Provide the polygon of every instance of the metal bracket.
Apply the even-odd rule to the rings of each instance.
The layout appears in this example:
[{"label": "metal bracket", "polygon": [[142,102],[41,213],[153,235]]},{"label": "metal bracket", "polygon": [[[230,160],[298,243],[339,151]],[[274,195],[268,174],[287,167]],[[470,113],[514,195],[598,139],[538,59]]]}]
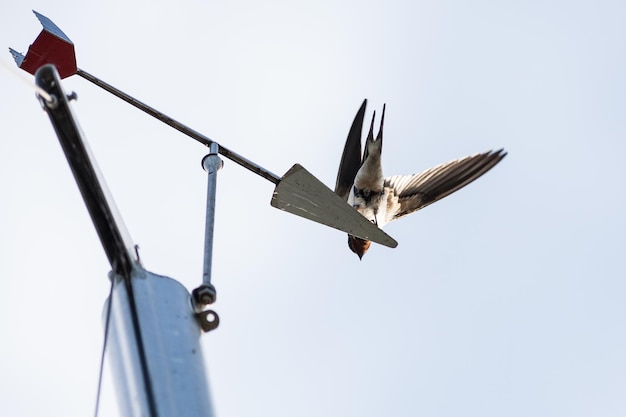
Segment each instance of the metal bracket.
[{"label": "metal bracket", "polygon": [[207,310],[196,314],[196,317],[202,330],[206,333],[215,329],[219,326],[219,316],[212,310]]}]

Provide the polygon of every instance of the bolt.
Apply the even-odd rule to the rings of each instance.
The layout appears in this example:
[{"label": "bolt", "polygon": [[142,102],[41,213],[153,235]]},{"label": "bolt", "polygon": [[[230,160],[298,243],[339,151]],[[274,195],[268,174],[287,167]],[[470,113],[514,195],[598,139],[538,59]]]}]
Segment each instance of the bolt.
[{"label": "bolt", "polygon": [[216,299],[216,291],[213,285],[209,284],[204,284],[193,290],[192,295],[195,303],[202,305],[208,305],[214,303]]}]

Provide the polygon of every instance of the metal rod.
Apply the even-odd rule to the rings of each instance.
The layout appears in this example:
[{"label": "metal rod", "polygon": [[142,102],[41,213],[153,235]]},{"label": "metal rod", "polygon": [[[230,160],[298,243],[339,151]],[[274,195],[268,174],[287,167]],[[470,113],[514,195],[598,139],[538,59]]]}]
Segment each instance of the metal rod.
[{"label": "metal rod", "polygon": [[133,267],[133,263],[138,261],[134,250],[134,244],[117,210],[103,178],[69,106],[67,98],[61,87],[58,73],[53,65],[48,64],[42,67],[36,72],[35,79],[37,85],[45,91],[52,100],[44,100],[42,104],[50,119],[88,210],[111,266],[117,274],[128,277]]},{"label": "metal rod", "polygon": [[[203,311],[204,307],[214,303],[217,296],[217,292],[211,281],[211,271],[213,264],[213,233],[215,226],[215,197],[217,189],[217,172],[221,169],[224,164],[218,155],[220,148],[218,144],[214,142],[209,147],[211,152],[202,159],[202,166],[207,173],[206,217],[204,231],[204,264],[202,270],[202,284],[191,292],[194,308],[199,317],[203,330],[210,331],[219,325],[219,316],[213,310]],[[207,312],[214,319],[212,322],[208,320]]]},{"label": "metal rod", "polygon": [[[210,153],[203,158],[202,165],[208,175],[206,205],[205,230],[205,239],[203,263],[203,271],[202,284],[192,291],[192,299],[195,311],[198,315],[203,330],[208,331],[216,328],[219,323],[219,316],[215,312],[210,310],[204,311],[204,307],[215,302],[216,298],[216,288],[211,284],[212,270],[212,262],[216,197],[217,175],[218,170],[222,168],[223,162],[218,155],[220,148],[218,144],[214,142],[210,144]],[[208,320],[211,316],[213,320]]]},{"label": "metal rod", "polygon": [[216,194],[217,176],[217,172],[223,165],[223,161],[218,157],[219,147],[215,142],[210,147],[210,153],[204,157],[202,164],[208,175],[206,212],[205,235],[204,257],[203,280],[203,284],[210,285],[211,281],[212,258],[215,214]]},{"label": "metal rod", "polygon": [[[79,68],[77,68],[77,74],[137,108],[201,143],[208,146],[216,142],[187,126],[153,108],[114,87],[98,78]],[[247,169],[275,184],[280,183],[280,177],[268,170],[232,151],[220,145],[219,150],[220,154]]]}]

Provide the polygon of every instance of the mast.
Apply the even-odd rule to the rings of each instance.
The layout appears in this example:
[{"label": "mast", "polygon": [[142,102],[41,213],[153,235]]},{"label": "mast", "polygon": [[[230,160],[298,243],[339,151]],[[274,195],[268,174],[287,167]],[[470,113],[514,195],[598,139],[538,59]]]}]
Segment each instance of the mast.
[{"label": "mast", "polygon": [[152,273],[143,268],[129,234],[126,229],[78,124],[72,112],[55,66],[45,65],[38,69],[35,76],[36,82],[49,96],[50,100],[40,98],[44,110],[48,113],[112,269],[109,275],[113,285],[111,296],[107,301],[105,311],[110,306],[109,352],[120,410],[123,416],[214,416],[200,341],[202,329],[210,330],[218,325],[216,319],[209,323],[210,313],[196,317],[188,291],[176,280]]}]

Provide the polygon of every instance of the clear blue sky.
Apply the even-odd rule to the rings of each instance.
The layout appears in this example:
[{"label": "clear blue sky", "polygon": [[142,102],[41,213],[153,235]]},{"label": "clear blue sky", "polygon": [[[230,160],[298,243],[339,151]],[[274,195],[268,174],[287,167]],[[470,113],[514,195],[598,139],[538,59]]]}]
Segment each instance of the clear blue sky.
[{"label": "clear blue sky", "polygon": [[[385,229],[400,243],[397,249],[373,246],[361,262],[349,251],[345,235],[269,207],[273,186],[228,161],[219,175],[214,266],[221,326],[203,340],[217,416],[278,416],[535,416],[618,416],[626,414],[626,270],[622,258],[626,240],[624,181],[626,174],[626,4],[622,1],[333,1],[297,2],[111,1],[62,1],[6,2],[0,15],[0,43],[25,52],[41,28],[31,8],[51,18],[75,42],[79,66],[279,174],[298,161],[332,188],[346,133],[363,97],[370,99],[367,117],[386,102],[384,166],[386,175],[413,173],[467,154],[504,147],[510,155],[491,172],[465,189]],[[86,416],[93,412],[102,333],[101,314],[108,287],[108,265],[50,123],[29,88],[8,71],[0,71],[0,151],[0,409],[5,416]],[[63,86],[79,95],[74,108],[147,269],[176,278],[191,290],[201,281],[206,177],[199,164],[207,149],[79,78],[68,78]],[[102,417],[118,415],[107,369]],[[14,65],[6,48],[0,61]]]}]

